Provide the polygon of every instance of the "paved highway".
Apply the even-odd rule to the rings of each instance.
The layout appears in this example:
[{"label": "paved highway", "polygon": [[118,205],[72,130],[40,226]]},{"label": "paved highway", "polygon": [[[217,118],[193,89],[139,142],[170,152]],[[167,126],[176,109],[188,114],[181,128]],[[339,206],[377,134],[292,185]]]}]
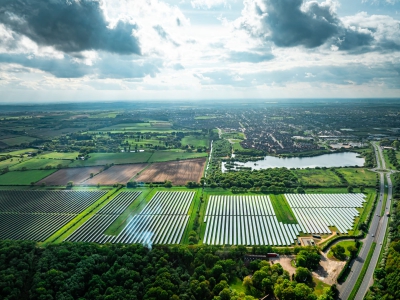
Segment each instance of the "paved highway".
[{"label": "paved highway", "polygon": [[[388,222],[388,218],[385,213],[384,217],[380,217],[380,213],[382,208],[384,195],[384,180],[385,172],[379,172],[380,180],[380,187],[379,200],[375,209],[368,233],[363,241],[363,245],[358,256],[353,263],[351,272],[347,278],[346,282],[338,286],[340,293],[340,299],[347,300],[359,276],[365,260],[373,242],[377,243],[370,265],[355,299],[363,299],[370,285],[372,285],[373,279],[373,273],[380,253]],[[374,145],[378,170],[385,168],[385,161],[381,150],[375,143]],[[392,187],[389,175],[387,174],[388,181],[390,188],[389,190],[387,206],[389,207],[391,203]],[[379,158],[379,156],[382,160],[382,166]]]}]

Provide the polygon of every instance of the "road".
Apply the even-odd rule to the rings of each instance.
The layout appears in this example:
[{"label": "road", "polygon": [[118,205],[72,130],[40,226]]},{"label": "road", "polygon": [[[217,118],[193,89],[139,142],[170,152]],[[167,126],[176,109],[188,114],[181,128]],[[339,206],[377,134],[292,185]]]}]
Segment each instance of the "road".
[{"label": "road", "polygon": [[[354,287],[359,276],[365,260],[373,242],[377,243],[374,253],[369,266],[359,290],[355,298],[355,299],[359,300],[363,299],[366,293],[373,282],[373,274],[382,246],[385,235],[388,222],[388,218],[385,213],[383,217],[380,217],[380,213],[382,208],[384,197],[384,175],[388,178],[389,191],[388,192],[387,207],[390,207],[392,195],[392,184],[390,180],[390,173],[385,175],[385,172],[378,171],[380,178],[380,187],[379,200],[377,204],[371,221],[369,230],[363,242],[363,245],[358,256],[355,260],[352,266],[352,269],[347,279],[343,284],[338,286],[340,293],[340,299],[348,299],[351,292]],[[385,161],[380,147],[375,144],[374,145],[377,163],[377,170],[385,169]]]}]

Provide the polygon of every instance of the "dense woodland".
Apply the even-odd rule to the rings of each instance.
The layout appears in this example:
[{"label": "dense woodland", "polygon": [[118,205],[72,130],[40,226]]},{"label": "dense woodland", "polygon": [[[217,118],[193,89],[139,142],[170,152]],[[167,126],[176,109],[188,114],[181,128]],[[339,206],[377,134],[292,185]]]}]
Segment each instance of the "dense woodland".
[{"label": "dense woodland", "polygon": [[[0,241],[0,299],[160,299],[244,299],[251,300],[262,296],[275,294],[280,299],[314,300],[318,298],[314,293],[310,270],[319,264],[319,255],[314,248],[298,249],[298,264],[301,265],[293,278],[278,264],[271,264],[264,260],[257,260],[246,265],[243,259],[247,252],[245,247],[233,247],[228,250],[216,247],[158,246],[151,250],[141,245],[100,245],[88,243],[66,243],[39,248],[34,242],[24,241]],[[336,295],[335,288],[328,289],[317,299],[324,300],[334,299]],[[243,281],[241,293],[229,287],[229,283],[235,280]],[[266,253],[273,250],[269,247],[259,247],[255,253]]]},{"label": "dense woodland", "polygon": [[400,208],[399,204],[400,196],[400,174],[396,173],[393,177],[394,199],[396,199],[393,204],[391,220],[389,224],[389,236],[391,240],[387,253],[385,253],[386,261],[375,270],[375,280],[374,284],[371,288],[371,292],[366,299],[384,299],[391,300],[400,299],[400,291],[399,287],[400,279]]}]

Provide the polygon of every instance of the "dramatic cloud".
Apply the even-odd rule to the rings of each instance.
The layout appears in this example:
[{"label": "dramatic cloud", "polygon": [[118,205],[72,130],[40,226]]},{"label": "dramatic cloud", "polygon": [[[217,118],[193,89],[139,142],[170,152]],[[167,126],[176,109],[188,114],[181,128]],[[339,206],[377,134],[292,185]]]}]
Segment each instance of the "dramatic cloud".
[{"label": "dramatic cloud", "polygon": [[283,47],[288,47],[303,46],[306,48],[316,48],[335,38],[337,42],[337,46],[342,50],[348,50],[357,47],[367,45],[373,40],[372,36],[367,32],[362,32],[356,31],[350,28],[345,28],[335,12],[335,6],[333,2],[329,1],[321,3],[314,1],[292,0],[245,0],[245,6],[244,15],[241,20],[241,26],[253,34],[268,41],[272,41],[276,46]]},{"label": "dramatic cloud", "polygon": [[100,5],[100,1],[86,0],[54,0],[50,1],[36,0],[3,0],[0,7],[0,21],[14,32],[26,36],[38,44],[46,46],[52,46],[58,50],[69,53],[90,50],[102,50],[115,53],[124,54],[140,54],[140,47],[137,38],[133,35],[133,31],[137,28],[136,24],[119,21],[111,27],[106,20]]}]

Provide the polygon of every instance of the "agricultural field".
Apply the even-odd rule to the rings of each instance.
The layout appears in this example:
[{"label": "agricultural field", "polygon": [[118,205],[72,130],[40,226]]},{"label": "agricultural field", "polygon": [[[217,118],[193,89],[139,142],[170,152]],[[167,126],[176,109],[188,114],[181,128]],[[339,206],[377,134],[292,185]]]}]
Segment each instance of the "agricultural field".
[{"label": "agricultural field", "polygon": [[106,230],[124,211],[126,209],[137,199],[141,192],[135,191],[137,192],[122,192],[119,194],[100,210],[84,223],[67,238],[66,241],[79,242],[90,242],[105,243],[110,241],[114,239],[114,236],[103,234]]},{"label": "agricultural field", "polygon": [[209,140],[207,136],[197,136],[192,135],[188,136],[184,136],[186,137],[182,138],[181,143],[184,146],[189,145],[193,147],[194,148],[200,147],[204,147],[208,148],[209,146]]},{"label": "agricultural field", "polygon": [[126,184],[131,178],[135,176],[148,165],[146,164],[130,164],[128,165],[115,165],[108,169],[93,177],[84,182],[85,185],[98,185],[96,184],[105,185],[112,185],[117,183],[121,183]]},{"label": "agricultural field", "polygon": [[40,157],[41,158],[51,159],[66,160],[75,160],[76,158],[79,154],[78,152],[70,152],[66,153],[60,152],[52,152],[50,153],[41,154]]},{"label": "agricultural field", "polygon": [[50,168],[55,168],[59,166],[63,167],[67,167],[71,162],[68,160],[57,160],[53,159],[37,158],[32,158],[30,159],[25,161],[18,164],[14,165],[10,167],[10,171],[21,170],[24,168],[27,170],[34,170],[43,169],[47,167]]},{"label": "agricultural field", "polygon": [[9,146],[14,146],[19,145],[23,143],[28,143],[32,142],[36,140],[37,139],[29,136],[18,136],[16,137],[9,138],[5,139],[2,139],[1,142],[2,142]]},{"label": "agricultural field", "polygon": [[140,174],[134,181],[141,182],[158,182],[171,181],[175,185],[185,185],[188,181],[192,181],[199,182],[203,174],[204,167],[206,159],[205,158],[195,159],[179,161],[175,161],[162,163],[155,163],[151,165]]},{"label": "agricultural field", "polygon": [[137,153],[91,153],[89,159],[85,160],[76,160],[69,166],[71,167],[92,166],[96,166],[110,164],[119,164],[140,163],[147,162],[153,153],[151,152],[139,152]]},{"label": "agricultural field", "polygon": [[279,222],[277,218],[271,202],[269,196],[210,196],[205,215],[206,228],[203,240],[203,244],[216,245],[284,245],[289,246],[295,242],[300,231],[299,224],[286,224]]},{"label": "agricultural field", "polygon": [[31,183],[35,183],[40,180],[48,176],[56,171],[57,170],[28,170],[26,171],[18,171],[8,172],[2,175],[0,175],[0,185],[30,185]]},{"label": "agricultural field", "polygon": [[156,244],[179,244],[181,240],[189,219],[188,211],[193,199],[195,192],[184,191],[186,192],[157,192],[141,212],[133,217],[126,227],[115,237],[110,241],[114,243],[141,243],[149,245]]},{"label": "agricultural field", "polygon": [[102,171],[105,168],[101,166],[97,166],[93,167],[71,168],[61,169],[36,183],[39,185],[43,184],[51,186],[65,186],[70,180],[75,184],[79,184],[86,180],[86,179],[90,178],[91,173],[96,174]]},{"label": "agricultural field", "polygon": [[10,168],[12,166],[20,163],[20,159],[13,157],[15,158],[11,158],[6,160],[0,161],[0,169],[7,168],[7,167]]},{"label": "agricultural field", "polygon": [[177,150],[179,151],[156,151],[151,157],[148,162],[163,162],[177,160],[182,160],[196,158],[203,157],[207,157],[208,155],[207,153],[203,152],[200,153],[196,152],[188,152]]},{"label": "agricultural field", "polygon": [[365,194],[284,194],[300,226],[302,232],[308,234],[331,234],[329,227],[336,227],[339,232],[343,234],[347,234],[349,230],[352,230],[355,219],[359,215],[359,211],[355,208],[363,207],[363,203],[365,202]]},{"label": "agricultural field", "polygon": [[106,191],[0,191],[0,228],[2,228],[0,235],[0,239],[28,240],[43,241],[60,229],[73,219],[80,213],[107,193]]}]

